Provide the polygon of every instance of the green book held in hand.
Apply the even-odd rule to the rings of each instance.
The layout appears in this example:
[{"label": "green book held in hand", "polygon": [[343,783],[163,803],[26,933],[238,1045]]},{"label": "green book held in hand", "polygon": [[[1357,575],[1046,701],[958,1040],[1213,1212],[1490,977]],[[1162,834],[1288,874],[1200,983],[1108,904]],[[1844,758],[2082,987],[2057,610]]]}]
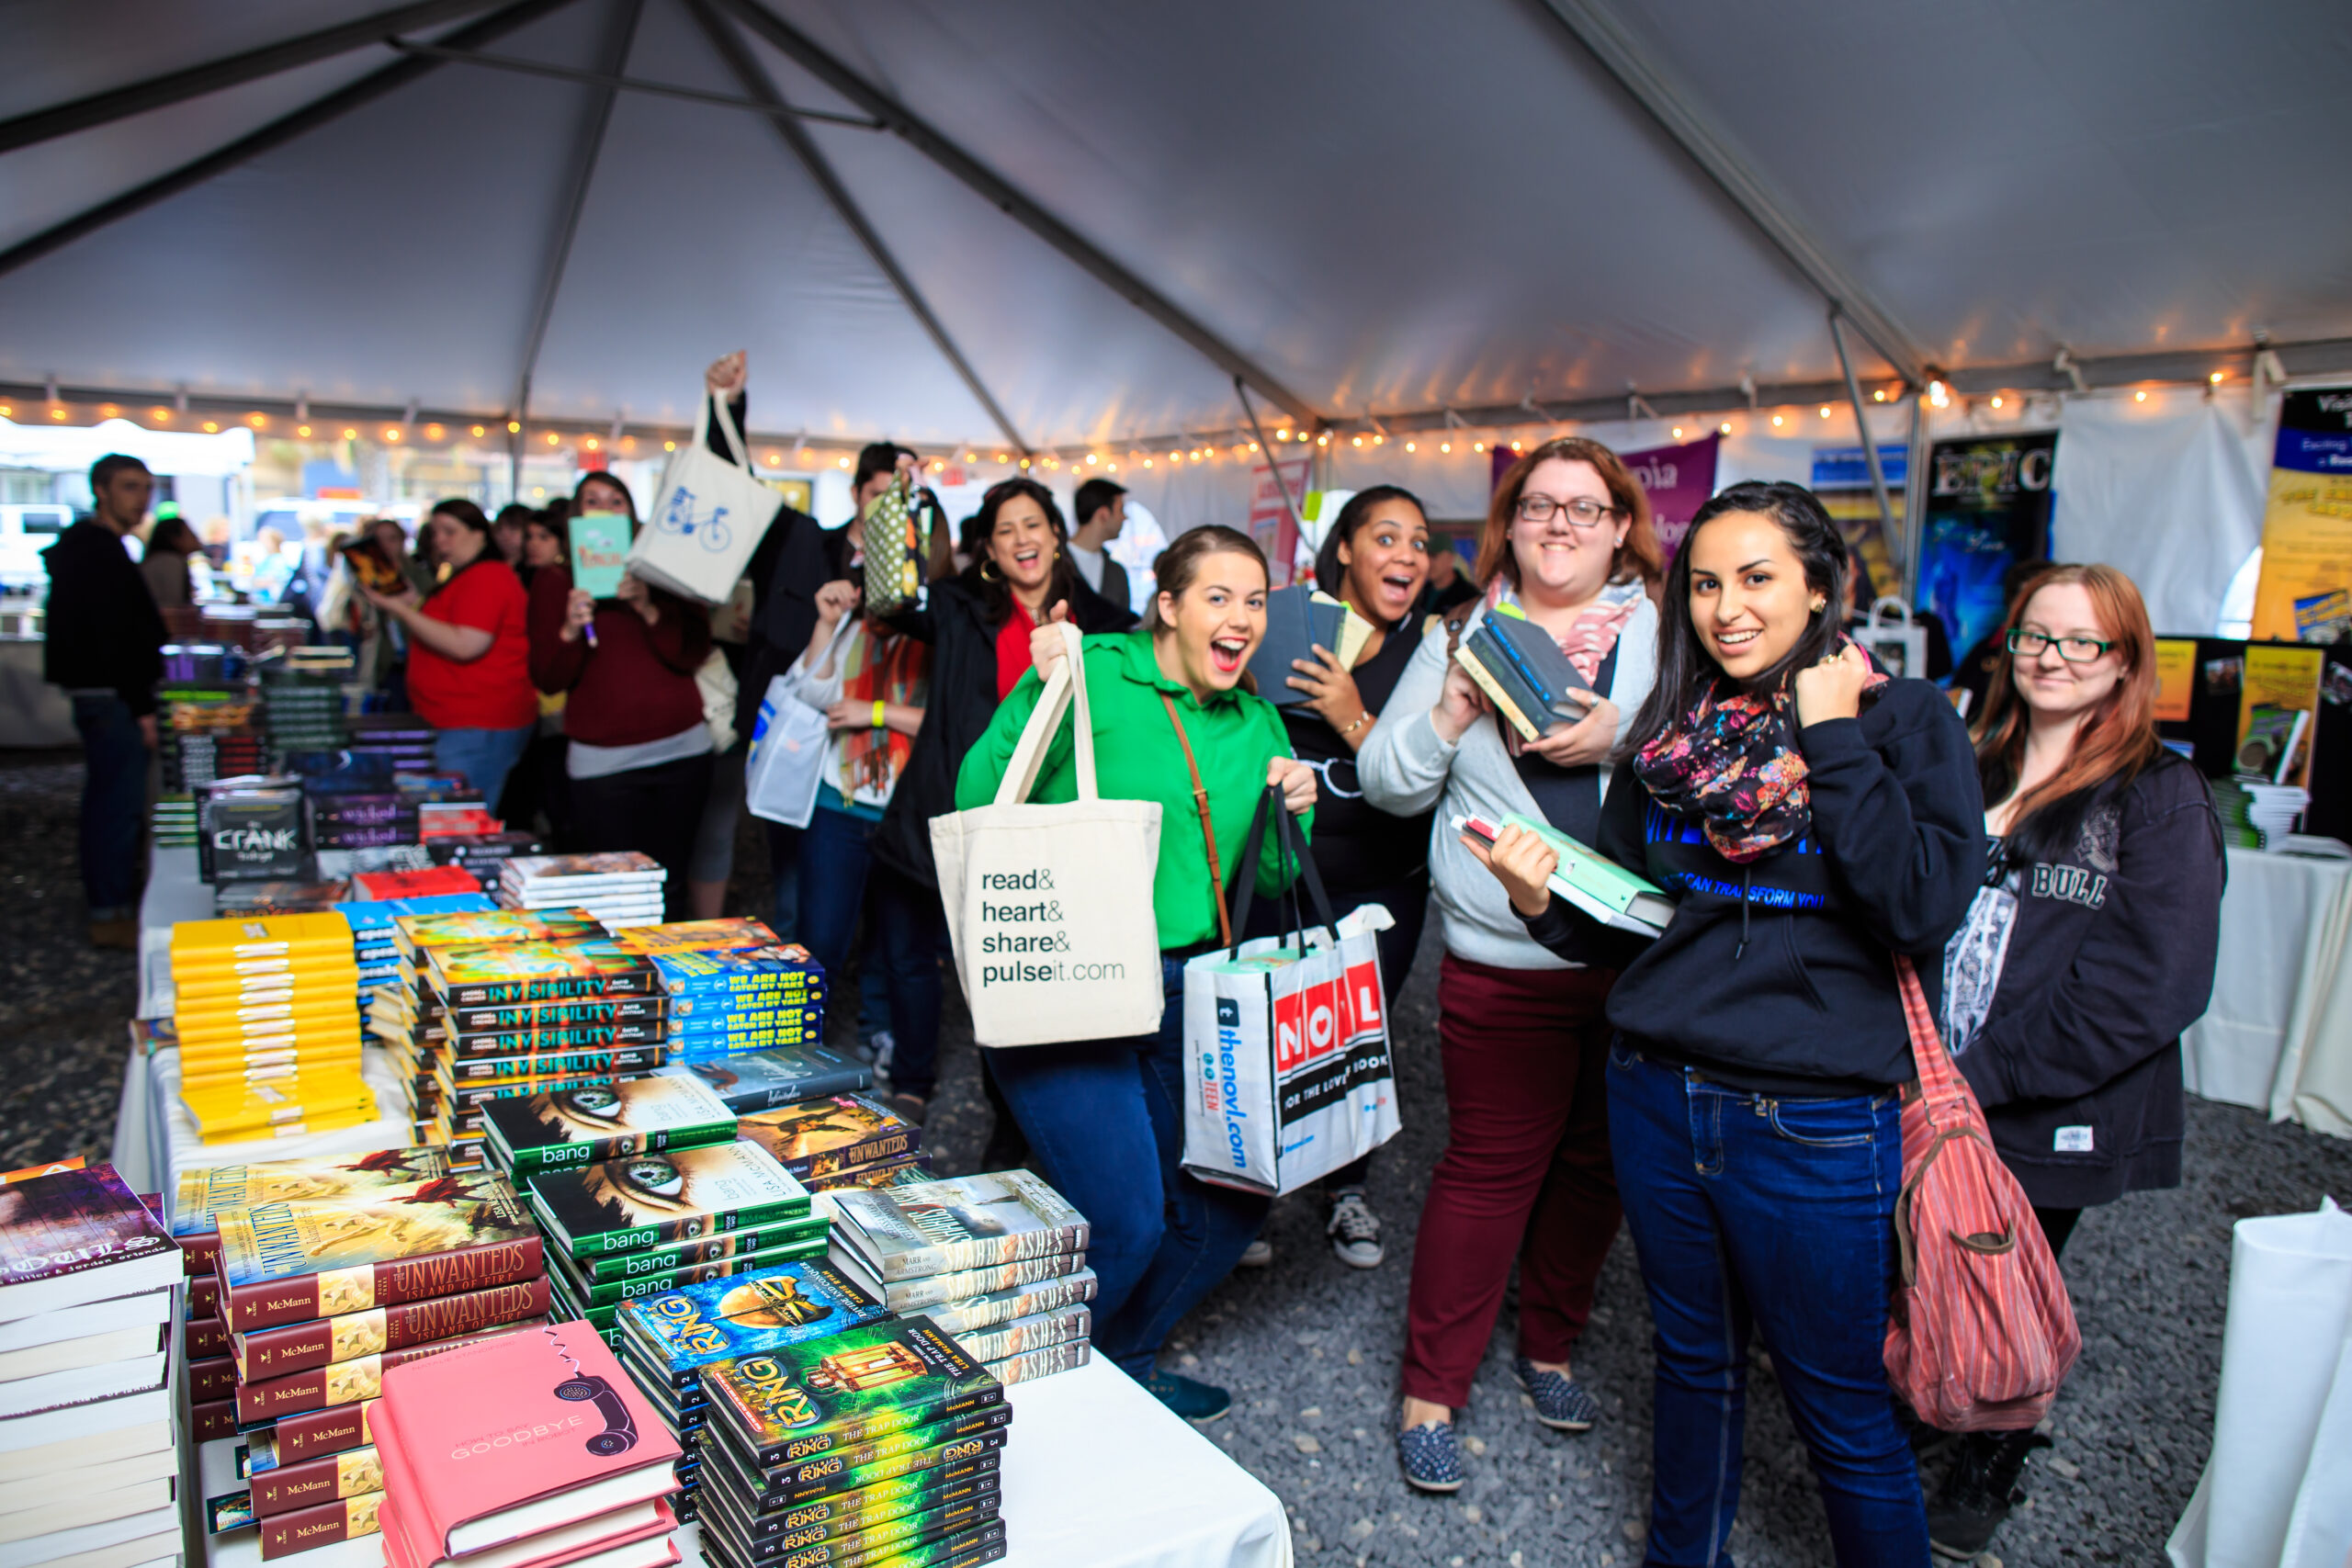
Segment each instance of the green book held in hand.
[{"label": "green book held in hand", "polygon": [[624,575],[631,542],[630,521],[625,513],[585,513],[570,519],[572,586],[600,600],[615,597]]},{"label": "green book held in hand", "polygon": [[[1550,888],[1589,916],[1605,925],[1645,936],[1657,936],[1670,920],[1676,906],[1657,886],[1605,859],[1595,851],[1542,821],[1513,813],[1503,819],[1503,825],[1520,828],[1542,837],[1558,857],[1558,864],[1547,882]],[[1499,833],[1498,826],[1473,815],[1453,818],[1453,829],[1491,845]]]}]

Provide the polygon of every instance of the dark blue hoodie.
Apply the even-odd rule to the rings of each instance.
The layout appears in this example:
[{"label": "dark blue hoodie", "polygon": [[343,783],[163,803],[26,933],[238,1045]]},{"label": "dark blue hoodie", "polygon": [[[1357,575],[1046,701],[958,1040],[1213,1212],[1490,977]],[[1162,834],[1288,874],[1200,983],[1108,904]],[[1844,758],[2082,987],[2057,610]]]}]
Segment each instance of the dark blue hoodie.
[{"label": "dark blue hoodie", "polygon": [[[1987,851],[1976,764],[1964,725],[1940,692],[1924,681],[1894,680],[1876,689],[1858,718],[1822,721],[1797,733],[1810,775],[1812,832],[1742,867],[1706,844],[1696,819],[1672,817],[1657,805],[1630,766],[1614,770],[1595,848],[1611,860],[1649,878],[1678,902],[1673,920],[1656,941],[1606,932],[1623,971],[1608,998],[1608,1019],[1637,1049],[1751,1092],[1824,1096],[1875,1092],[1916,1077],[1891,953],[1914,957],[1933,1006],[1939,998],[1942,951],[1981,882]],[[1556,951],[1577,943],[1589,955],[1596,924],[1558,897],[1527,925],[1533,939]]]}]

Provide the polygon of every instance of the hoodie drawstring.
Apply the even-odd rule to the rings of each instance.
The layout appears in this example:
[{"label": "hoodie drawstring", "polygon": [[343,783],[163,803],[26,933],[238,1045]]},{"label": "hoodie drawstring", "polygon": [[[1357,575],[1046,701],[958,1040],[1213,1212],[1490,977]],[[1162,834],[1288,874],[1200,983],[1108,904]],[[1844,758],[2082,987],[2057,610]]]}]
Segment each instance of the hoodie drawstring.
[{"label": "hoodie drawstring", "polygon": [[1749,866],[1742,865],[1742,920],[1741,936],[1735,952],[1735,963],[1743,955],[1749,938],[1749,921],[1751,906],[1749,896],[1751,870]]}]

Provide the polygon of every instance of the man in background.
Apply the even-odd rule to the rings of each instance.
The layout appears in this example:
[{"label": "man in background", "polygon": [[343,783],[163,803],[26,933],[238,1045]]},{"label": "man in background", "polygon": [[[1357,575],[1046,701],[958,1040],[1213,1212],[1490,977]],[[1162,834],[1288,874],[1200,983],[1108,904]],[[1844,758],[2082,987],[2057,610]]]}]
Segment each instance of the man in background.
[{"label": "man in background", "polygon": [[118,454],[100,457],[90,472],[95,511],[68,528],[43,555],[51,584],[47,604],[44,678],[68,692],[85,751],[85,776],[78,839],[92,943],[103,947],[135,949],[138,942],[137,903],[141,884],[139,854],[150,754],[157,743],[154,689],[161,677],[164,624],[145,580],[125,547],[124,537],[141,526],[154,490],[153,477],[140,459]]},{"label": "man in background", "polygon": [[1125,490],[1113,481],[1099,478],[1087,480],[1076,492],[1072,508],[1077,524],[1069,544],[1076,565],[1090,587],[1117,608],[1132,611],[1129,581],[1123,566],[1107,556],[1106,544],[1119,537],[1125,522]]}]

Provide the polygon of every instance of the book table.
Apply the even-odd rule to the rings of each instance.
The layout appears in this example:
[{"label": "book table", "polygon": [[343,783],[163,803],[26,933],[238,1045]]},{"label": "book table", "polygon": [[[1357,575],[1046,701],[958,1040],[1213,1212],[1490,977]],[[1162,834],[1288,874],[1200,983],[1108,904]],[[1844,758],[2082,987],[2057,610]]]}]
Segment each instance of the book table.
[{"label": "book table", "polygon": [[[1292,1568],[1293,1551],[1287,1519],[1275,1495],[1114,1366],[1098,1359],[1079,1369],[1008,1390],[1015,1414],[1003,1456],[1001,1508],[1009,1550],[1001,1568]],[[189,1568],[261,1568],[258,1530],[191,1539]],[[380,1537],[367,1537],[277,1560],[288,1568],[383,1568]],[[203,1443],[196,1455],[201,1500],[245,1489],[234,1473],[235,1438]],[[704,1568],[695,1525],[677,1531],[683,1568]]]}]

